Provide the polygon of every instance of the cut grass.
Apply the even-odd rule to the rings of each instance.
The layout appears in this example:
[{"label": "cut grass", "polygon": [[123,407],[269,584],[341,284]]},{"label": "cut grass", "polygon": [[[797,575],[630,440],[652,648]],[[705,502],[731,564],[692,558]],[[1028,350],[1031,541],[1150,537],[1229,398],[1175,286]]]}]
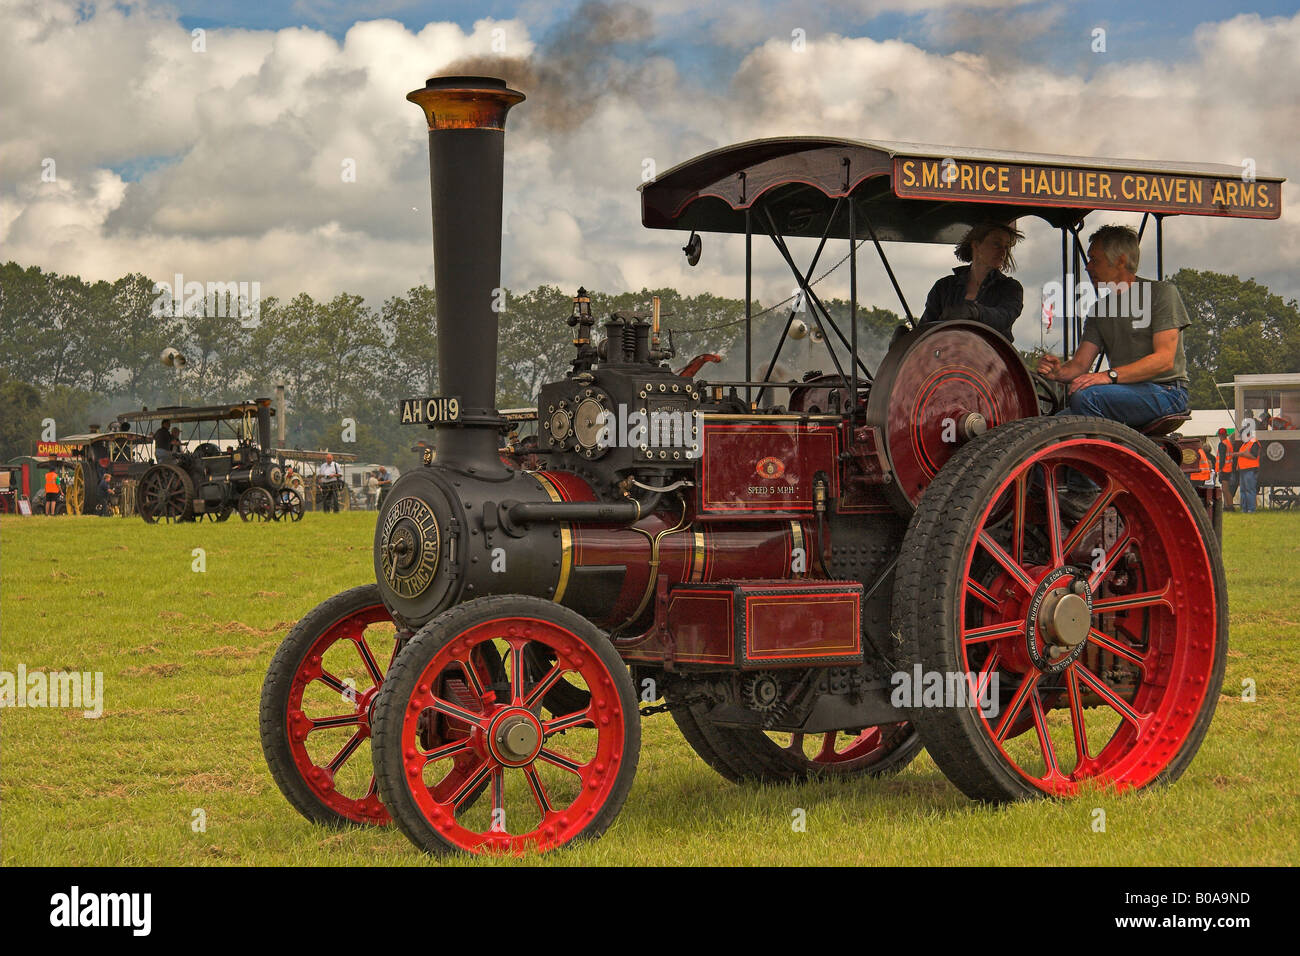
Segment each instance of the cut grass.
[{"label": "cut grass", "polygon": [[[103,671],[104,715],[86,720],[79,711],[28,708],[0,710],[0,863],[8,865],[301,865],[430,864],[396,829],[325,830],[308,824],[282,798],[263,761],[257,730],[260,685],[273,652],[294,621],[328,596],[373,579],[371,555],[374,513],[308,514],[299,524],[146,525],[137,519],[0,518],[0,670]],[[974,804],[948,783],[924,754],[897,778],[741,788],[724,782],[691,752],[666,715],[647,720],[638,779],[620,816],[603,839],[541,858],[445,861],[463,865],[625,864],[848,865],[1092,864],[1173,866],[1300,863],[1300,681],[1300,514],[1226,515],[1226,556],[1233,625],[1224,692],[1209,736],[1189,771],[1174,786],[1126,796],[1103,793],[1068,802],[1035,802],[994,809]],[[206,572],[193,572],[194,548],[205,549]],[[1253,679],[1257,700],[1241,701],[1246,679]],[[798,809],[806,814],[806,832],[791,828]],[[1105,832],[1094,831],[1098,808],[1105,813]]]}]

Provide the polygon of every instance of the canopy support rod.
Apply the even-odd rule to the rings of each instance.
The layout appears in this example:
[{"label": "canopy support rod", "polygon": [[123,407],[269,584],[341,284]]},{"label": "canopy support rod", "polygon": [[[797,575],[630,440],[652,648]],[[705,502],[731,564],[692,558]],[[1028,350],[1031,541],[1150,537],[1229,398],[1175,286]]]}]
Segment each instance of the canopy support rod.
[{"label": "canopy support rod", "polygon": [[[829,338],[817,317],[820,311],[820,316],[824,318],[846,349],[851,349],[850,343],[845,337],[818,296],[807,283],[807,279],[813,271],[810,266],[809,272],[804,281],[804,285],[801,287],[810,304],[814,306],[813,314],[823,334],[823,338],[832,359],[846,384],[849,380],[843,374],[831,345]],[[786,261],[797,277],[799,273],[785,244],[779,233],[774,233],[774,240]],[[861,358],[854,353],[855,367],[860,367],[870,382],[871,376]],[[832,211],[832,220],[836,212]],[[817,254],[820,255],[820,247]]]},{"label": "canopy support rod", "polygon": [[1139,242],[1142,238],[1150,216],[1150,212],[1144,212],[1138,231],[1138,236]]},{"label": "canopy support rod", "polygon": [[[916,328],[916,321],[912,313],[880,243],[869,218],[864,211],[862,215],[864,224],[873,243],[902,306],[910,328]],[[852,238],[856,241],[856,235],[851,233]]]},{"label": "canopy support rod", "polygon": [[[805,307],[811,304],[814,296],[809,285],[809,281],[827,241],[829,233],[841,200],[837,200],[836,207],[828,218],[824,232],[806,274],[801,273],[781,239],[770,210],[764,205],[762,212],[767,222],[769,235],[799,283]],[[797,300],[791,310],[784,330],[763,377],[764,382],[769,380],[792,324],[800,302]],[[814,310],[810,310],[817,325],[842,381],[847,380],[822,327],[820,318]],[[766,387],[760,388],[756,401],[761,403]]]}]

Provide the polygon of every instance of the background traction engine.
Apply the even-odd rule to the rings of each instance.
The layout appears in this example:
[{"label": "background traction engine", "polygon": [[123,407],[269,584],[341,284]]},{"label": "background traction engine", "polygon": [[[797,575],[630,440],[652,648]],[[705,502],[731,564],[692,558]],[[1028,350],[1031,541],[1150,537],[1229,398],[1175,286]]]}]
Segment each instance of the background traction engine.
[{"label": "background traction engine", "polygon": [[[1201,742],[1222,678],[1226,609],[1218,550],[1189,483],[1163,450],[1134,430],[1091,419],[1041,417],[1030,377],[1011,348],[988,328],[960,323],[906,333],[892,347],[875,381],[850,399],[817,381],[793,392],[788,410],[750,409],[736,391],[673,373],[657,321],[612,315],[597,343],[586,294],[575,298],[573,368],[538,395],[538,438],[503,457],[494,393],[504,117],[524,96],[487,77],[435,78],[410,95],[429,121],[441,396],[404,402],[402,418],[435,426],[437,461],[401,474],[377,519],[373,583],[333,596],[296,625],[271,663],[260,707],[263,748],[280,790],[310,820],[335,825],[394,822],[424,851],[517,852],[548,849],[603,833],[621,808],[639,761],[639,702],[661,698],[693,750],[728,780],[791,781],[817,774],[878,775],[902,770],[926,743],[942,770],[969,795],[992,800],[1069,793],[1098,780],[1127,788],[1178,775]],[[930,674],[960,698],[929,705]],[[956,444],[940,437],[953,417],[967,429]]]},{"label": "background traction engine", "polygon": [[[210,414],[190,420],[216,421],[242,417],[245,425],[241,439],[223,452],[217,440],[207,441],[148,468],[140,478],[137,494],[139,512],[146,523],[199,520],[226,521],[236,510],[243,521],[269,521],[280,517],[277,506],[284,484],[283,468],[271,458],[271,399],[260,398],[251,403],[192,411]],[[251,422],[256,420],[257,440],[253,440]]]}]

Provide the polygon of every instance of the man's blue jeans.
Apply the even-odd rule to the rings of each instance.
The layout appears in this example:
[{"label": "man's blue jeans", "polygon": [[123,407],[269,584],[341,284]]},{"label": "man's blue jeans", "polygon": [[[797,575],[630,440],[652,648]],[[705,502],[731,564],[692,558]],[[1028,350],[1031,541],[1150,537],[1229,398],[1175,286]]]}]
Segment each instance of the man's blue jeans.
[{"label": "man's blue jeans", "polygon": [[1239,469],[1239,478],[1242,502],[1242,508],[1245,513],[1254,513],[1256,509],[1256,503],[1258,472],[1258,468],[1249,468],[1247,469]]},{"label": "man's blue jeans", "polygon": [[1080,389],[1069,397],[1068,406],[1059,413],[1106,418],[1138,428],[1167,415],[1185,413],[1188,407],[1188,393],[1181,385],[1151,383],[1131,384],[1103,384]]}]

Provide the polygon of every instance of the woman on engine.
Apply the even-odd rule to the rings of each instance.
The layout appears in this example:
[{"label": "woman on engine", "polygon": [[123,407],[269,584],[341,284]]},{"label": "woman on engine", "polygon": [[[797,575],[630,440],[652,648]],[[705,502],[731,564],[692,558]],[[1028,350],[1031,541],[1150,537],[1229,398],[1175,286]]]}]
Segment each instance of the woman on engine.
[{"label": "woman on engine", "polygon": [[963,319],[980,321],[994,328],[1010,342],[1013,338],[1011,330],[1023,307],[1023,290],[1020,283],[1006,274],[1015,269],[1011,249],[1024,235],[1012,225],[987,221],[971,228],[954,249],[957,259],[970,264],[955,268],[952,275],[940,278],[930,290],[920,324]]}]

